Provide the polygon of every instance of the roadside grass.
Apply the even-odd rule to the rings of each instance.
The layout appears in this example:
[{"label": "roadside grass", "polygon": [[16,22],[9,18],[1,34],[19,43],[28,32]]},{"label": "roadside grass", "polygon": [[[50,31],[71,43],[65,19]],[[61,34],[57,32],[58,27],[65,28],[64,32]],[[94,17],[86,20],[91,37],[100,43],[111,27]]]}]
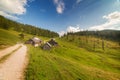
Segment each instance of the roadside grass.
[{"label": "roadside grass", "polygon": [[[119,80],[120,78],[120,58],[119,49],[109,49],[105,52],[100,52],[90,51],[84,48],[81,48],[77,46],[73,43],[67,42],[63,40],[57,39],[57,41],[59,44],[59,46],[55,47],[54,47],[49,51],[45,51],[38,47],[38,48],[33,47],[28,45],[28,47],[29,63],[26,70],[25,79],[28,80]],[[110,55],[109,53],[110,51]]]},{"label": "roadside grass", "polygon": [[20,45],[19,47],[6,55],[1,58],[0,59],[0,64],[4,62],[6,59],[7,61],[7,57],[8,58],[15,52],[22,47]]}]

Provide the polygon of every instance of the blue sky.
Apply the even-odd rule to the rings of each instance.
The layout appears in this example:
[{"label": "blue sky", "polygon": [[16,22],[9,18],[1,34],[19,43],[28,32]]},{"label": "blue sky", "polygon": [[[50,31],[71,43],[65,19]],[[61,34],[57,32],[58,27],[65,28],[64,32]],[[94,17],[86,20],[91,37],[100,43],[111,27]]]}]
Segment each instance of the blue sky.
[{"label": "blue sky", "polygon": [[[11,0],[1,0],[0,5],[0,15],[10,18],[22,23],[29,24],[43,28],[51,30],[57,32],[76,31],[90,29],[98,29],[96,28],[105,29],[120,29],[120,27],[114,27],[114,28],[109,27],[105,27],[108,25],[112,25],[112,27],[115,26],[112,24],[118,25],[120,19],[120,1],[118,0],[15,0],[15,2],[14,2]],[[116,21],[114,21],[113,16],[117,16],[116,20],[118,21],[118,23],[112,23]],[[102,27],[102,28],[100,27],[101,25]]]}]

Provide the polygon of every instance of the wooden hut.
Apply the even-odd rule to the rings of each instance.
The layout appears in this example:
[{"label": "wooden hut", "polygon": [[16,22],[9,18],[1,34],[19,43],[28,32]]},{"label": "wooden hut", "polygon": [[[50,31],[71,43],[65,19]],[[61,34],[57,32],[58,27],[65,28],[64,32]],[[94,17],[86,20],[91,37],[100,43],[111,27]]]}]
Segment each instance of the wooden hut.
[{"label": "wooden hut", "polygon": [[25,44],[31,44],[36,47],[41,45],[42,40],[36,37],[33,37],[33,38],[26,41]]}]

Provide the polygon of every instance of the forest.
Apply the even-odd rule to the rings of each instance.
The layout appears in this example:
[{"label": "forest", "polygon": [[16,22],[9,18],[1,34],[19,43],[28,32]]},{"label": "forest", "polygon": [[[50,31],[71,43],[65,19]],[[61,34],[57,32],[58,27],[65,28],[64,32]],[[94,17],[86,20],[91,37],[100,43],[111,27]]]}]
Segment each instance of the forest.
[{"label": "forest", "polygon": [[[12,29],[13,30],[19,32],[26,33],[34,35],[47,37],[52,38],[60,36],[58,34],[58,33],[48,30],[44,29],[34,26],[26,24],[24,24],[11,20],[6,18],[2,16],[0,16],[0,28],[8,30]],[[47,34],[47,35],[46,36],[46,34]]]},{"label": "forest", "polygon": [[[107,30],[95,31],[91,31],[85,30],[87,31],[82,31],[74,33],[67,33],[67,35],[71,35],[76,36],[74,35],[80,36],[84,36],[88,37],[91,36],[103,39],[114,41],[120,42],[120,30]],[[65,34],[64,36],[66,36]]]}]

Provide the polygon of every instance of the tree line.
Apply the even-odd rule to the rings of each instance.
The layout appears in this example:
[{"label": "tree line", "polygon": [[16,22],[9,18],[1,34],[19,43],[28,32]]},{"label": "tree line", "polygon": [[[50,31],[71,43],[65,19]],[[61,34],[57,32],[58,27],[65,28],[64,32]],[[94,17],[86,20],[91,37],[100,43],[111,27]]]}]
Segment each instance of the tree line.
[{"label": "tree line", "polygon": [[69,33],[66,35],[73,35],[86,36],[86,37],[91,36],[103,39],[115,41],[120,42],[120,30],[103,30],[101,31],[82,31],[74,33]]},{"label": "tree line", "polygon": [[16,31],[19,32],[30,34],[39,36],[50,37],[48,38],[58,37],[59,36],[58,33],[48,30],[37,27],[31,25],[25,24],[20,23],[6,18],[2,16],[0,16],[0,28],[8,30],[11,29]]}]

